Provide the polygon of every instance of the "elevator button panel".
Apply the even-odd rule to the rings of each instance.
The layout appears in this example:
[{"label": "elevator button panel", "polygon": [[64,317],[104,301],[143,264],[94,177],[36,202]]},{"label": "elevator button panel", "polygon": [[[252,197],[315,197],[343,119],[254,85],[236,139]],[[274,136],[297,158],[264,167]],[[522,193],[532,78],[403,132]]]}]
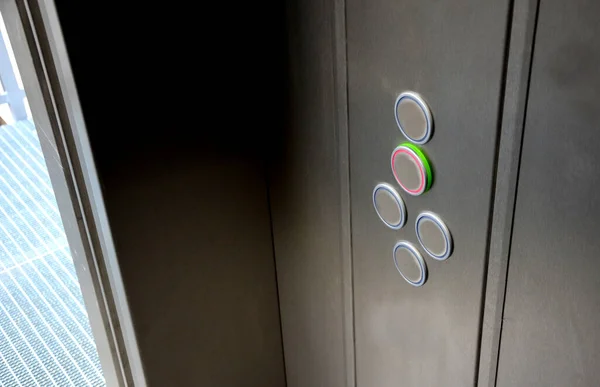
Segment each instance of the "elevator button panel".
[{"label": "elevator button panel", "polygon": [[402,228],[406,221],[406,210],[404,202],[396,190],[390,185],[385,183],[381,183],[376,186],[373,192],[373,204],[379,218],[390,228],[396,230]]},{"label": "elevator button panel", "polygon": [[[402,133],[410,142],[402,143],[393,150],[391,158],[391,168],[395,179],[399,186],[407,193],[414,196],[420,196],[431,188],[433,181],[432,169],[428,159],[419,146],[428,142],[433,134],[433,120],[431,112],[424,99],[414,92],[404,92],[397,97],[395,105],[395,117],[397,125]],[[453,252],[453,241],[450,231],[442,219],[437,215],[428,211],[423,211],[416,218],[415,229],[417,238],[424,251],[433,258],[440,261],[448,259]],[[403,199],[392,185],[385,183],[379,183],[373,190],[373,205],[378,216],[385,225],[394,230],[399,230],[406,224],[407,210]],[[414,245],[407,241],[400,241],[393,247],[393,258],[395,267],[404,279],[413,286],[422,286],[427,278],[427,266],[420,252]]]},{"label": "elevator button panel", "polygon": [[451,233],[447,226],[439,216],[431,212],[426,211],[419,214],[417,217],[415,225],[417,238],[424,250],[434,259],[442,261],[448,259],[452,253],[453,243]]},{"label": "elevator button panel", "polygon": [[397,99],[395,105],[395,116],[396,122],[400,130],[408,140],[416,144],[426,144],[430,139],[433,132],[433,119],[429,108],[425,101],[417,94],[413,92],[403,92]]},{"label": "elevator button panel", "polygon": [[394,246],[393,253],[393,259],[396,268],[403,278],[410,284],[416,287],[422,286],[425,282],[427,278],[427,268],[422,256],[416,248],[416,247],[409,242],[405,241],[400,241]]},{"label": "elevator button panel", "polygon": [[409,143],[404,143],[394,149],[391,159],[391,166],[394,177],[403,190],[409,194],[414,196],[418,196],[430,189],[433,181],[432,171],[428,159],[419,148]]}]

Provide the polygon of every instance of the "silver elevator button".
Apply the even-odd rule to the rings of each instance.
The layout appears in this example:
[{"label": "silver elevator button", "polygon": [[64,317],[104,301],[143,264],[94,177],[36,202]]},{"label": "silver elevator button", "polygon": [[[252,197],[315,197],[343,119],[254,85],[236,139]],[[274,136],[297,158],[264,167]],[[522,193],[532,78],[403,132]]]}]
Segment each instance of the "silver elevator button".
[{"label": "silver elevator button", "polygon": [[397,98],[395,106],[395,114],[396,122],[400,130],[408,140],[416,144],[424,144],[429,141],[433,133],[433,118],[430,109],[422,97],[413,92],[404,92]]},{"label": "silver elevator button", "polygon": [[439,216],[431,212],[421,212],[417,217],[415,226],[418,240],[425,251],[433,258],[439,260],[446,260],[452,254],[453,246],[453,240],[449,229]]},{"label": "silver elevator button", "polygon": [[427,270],[425,262],[416,247],[409,242],[405,241],[400,241],[394,246],[393,253],[393,259],[396,268],[403,278],[410,284],[417,287],[422,286],[425,282],[427,278]]},{"label": "silver elevator button", "polygon": [[376,186],[373,191],[373,204],[376,212],[380,219],[390,228],[396,230],[402,228],[406,221],[406,211],[404,202],[396,190],[390,185],[385,183],[381,183]]}]

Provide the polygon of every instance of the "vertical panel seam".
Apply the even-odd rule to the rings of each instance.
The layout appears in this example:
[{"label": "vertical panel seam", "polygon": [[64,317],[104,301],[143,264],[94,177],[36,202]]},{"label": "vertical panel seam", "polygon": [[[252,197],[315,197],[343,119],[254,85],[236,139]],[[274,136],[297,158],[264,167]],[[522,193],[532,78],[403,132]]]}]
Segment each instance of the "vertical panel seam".
[{"label": "vertical panel seam", "polygon": [[340,243],[342,286],[343,318],[343,328],[345,387],[354,387],[356,383],[355,341],[354,291],[353,278],[351,205],[350,176],[349,133],[348,86],[347,51],[346,0],[334,0],[332,49],[334,56],[332,63],[332,71],[334,82],[334,103],[336,114],[335,120],[336,128],[335,133],[338,147],[337,151],[339,174],[339,188],[340,202],[339,213],[341,225],[340,230]]},{"label": "vertical panel seam", "polygon": [[287,372],[285,355],[283,330],[279,284],[279,279],[277,271],[277,262],[275,248],[275,238],[273,222],[273,215],[270,188],[269,170],[268,165],[264,165],[265,181],[266,196],[269,220],[269,224],[271,241],[271,245],[273,264],[273,271],[275,282],[275,287],[277,303],[277,310],[279,322],[279,330],[281,345],[281,351],[284,382],[284,386],[288,386],[287,379]]},{"label": "vertical panel seam", "polygon": [[519,131],[519,141],[518,154],[515,155],[516,161],[516,174],[514,184],[514,193],[513,197],[511,218],[507,226],[508,230],[507,235],[506,264],[504,274],[502,298],[500,316],[498,330],[498,343],[497,343],[495,371],[493,376],[494,383],[489,387],[496,387],[498,379],[498,369],[501,344],[501,336],[504,323],[504,313],[506,301],[506,289],[507,289],[511,247],[514,228],[514,221],[516,210],[516,206],[518,195],[518,184],[520,176],[520,168],[522,156],[525,128],[531,83],[531,77],[533,66],[533,61],[537,31],[540,5],[541,0],[534,0],[536,3],[533,20],[533,30],[531,40],[531,45],[528,62],[528,71],[526,77],[523,81],[526,82],[526,90],[523,99],[523,119],[520,126],[517,130]]},{"label": "vertical panel seam", "polygon": [[483,336],[483,327],[488,280],[487,275],[489,268],[493,223],[496,205],[498,169],[498,165],[500,154],[500,146],[504,119],[507,77],[509,69],[509,57],[512,33],[514,4],[516,0],[510,0],[508,7],[504,44],[504,48],[501,80],[498,107],[498,126],[496,132],[494,161],[492,175],[492,184],[490,192],[490,204],[488,216],[488,223],[487,227],[488,231],[482,284],[482,291],[479,321],[479,329],[477,343],[478,354],[475,360],[474,385],[477,386],[478,382],[481,363],[481,352]]},{"label": "vertical panel seam", "polygon": [[[513,0],[510,5],[507,24],[507,38],[505,48],[505,59],[499,116],[500,117],[493,177],[493,183],[488,230],[489,229],[484,277],[480,331],[475,384],[487,387],[492,387],[496,385],[508,271],[518,180],[531,71],[539,6],[539,0]],[[532,15],[531,9],[533,2],[537,2]],[[523,38],[519,41],[519,32],[523,32]],[[523,20],[518,19],[521,15],[525,15]]]},{"label": "vertical panel seam", "polygon": [[[271,172],[268,156],[265,155],[264,165],[263,166],[264,170],[267,207],[268,212],[273,264],[273,268],[277,306],[277,314],[279,322],[279,331],[281,347],[281,355],[283,371],[284,387],[288,386],[286,354],[284,340],[283,321],[281,307],[281,301],[279,281],[279,275],[277,267],[277,258],[275,238],[274,222],[271,192]],[[282,30],[284,46],[282,52],[283,92],[287,91],[289,71],[288,62],[288,54],[287,45],[289,44],[290,32],[288,29],[288,18],[287,1],[283,7],[281,18],[283,16],[284,24]],[[284,95],[284,110],[281,124],[283,130],[287,129],[288,109],[288,95]]]}]

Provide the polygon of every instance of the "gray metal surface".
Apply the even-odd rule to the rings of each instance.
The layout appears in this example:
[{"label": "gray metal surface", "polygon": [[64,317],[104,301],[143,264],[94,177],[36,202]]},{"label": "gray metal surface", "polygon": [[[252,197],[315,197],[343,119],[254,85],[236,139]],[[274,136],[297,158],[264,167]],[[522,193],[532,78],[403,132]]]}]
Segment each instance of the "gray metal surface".
[{"label": "gray metal surface", "polygon": [[[287,381],[289,387],[354,387],[354,362],[350,236],[347,130],[346,123],[346,95],[344,1],[291,0],[287,2],[288,58],[288,117],[281,141],[272,153],[270,183],[274,244],[277,268]],[[379,226],[386,228],[378,218]],[[371,195],[375,184],[370,187]]]},{"label": "gray metal surface", "polygon": [[414,255],[405,249],[398,249],[395,253],[395,259],[398,270],[406,277],[408,281],[416,283],[422,280],[423,276],[421,267],[418,262]]},{"label": "gray metal surface", "polygon": [[[228,17],[218,28],[198,22],[198,15],[173,3],[144,9],[142,18],[138,7],[121,7],[117,13],[110,7],[91,8],[81,2],[56,2],[99,179],[116,252],[116,266],[122,276],[147,382],[150,386],[284,387],[285,379],[264,154],[270,149],[270,134],[281,129],[281,75],[283,50],[281,5],[256,3],[238,3],[233,13],[230,4],[216,2],[209,4],[205,14]],[[148,100],[159,89],[172,97]],[[207,105],[198,106],[198,96],[206,96]],[[160,49],[154,37],[160,24]],[[116,99],[113,84],[123,85]],[[97,55],[100,46],[108,55]],[[136,28],[131,30],[131,20],[136,20]],[[246,44],[239,45],[241,35]],[[112,127],[106,122],[119,122]]]},{"label": "gray metal surface", "polygon": [[423,111],[417,103],[412,100],[406,100],[397,105],[397,111],[398,119],[401,126],[410,139],[418,139],[424,137],[426,134],[427,126],[427,122]]},{"label": "gray metal surface", "polygon": [[383,190],[379,190],[375,195],[375,203],[376,209],[385,222],[389,225],[400,225],[402,218],[402,211],[398,201],[387,191]]},{"label": "gray metal surface", "polygon": [[417,94],[410,92],[405,92],[399,96],[395,107],[396,121],[402,133],[412,142],[422,144],[428,142],[431,137],[433,126],[433,119],[429,108],[424,100]]},{"label": "gray metal surface", "polygon": [[591,387],[600,384],[598,361],[600,354],[600,335],[598,330],[600,282],[600,240],[597,235],[600,224],[600,207],[598,202],[600,155],[598,151],[600,136],[597,126],[600,116],[600,48],[598,44],[600,3],[581,0],[568,2],[549,0],[540,4],[519,179],[498,372],[497,386],[563,387]]},{"label": "gray metal surface", "polygon": [[411,243],[406,241],[400,241],[395,246],[393,250],[393,259],[396,268],[402,277],[410,284],[414,286],[422,286],[425,282],[427,278],[427,267],[422,256],[415,246]]},{"label": "gray metal surface", "polygon": [[444,260],[448,258],[452,251],[452,237],[449,230],[441,218],[435,214],[428,212],[422,212],[417,218],[415,228],[415,233],[424,250],[434,258],[440,260]]},{"label": "gray metal surface", "polygon": [[387,226],[393,229],[399,229],[404,226],[406,218],[406,211],[403,200],[394,187],[386,183],[380,183],[375,187],[373,195],[373,201],[374,207],[378,215]]},{"label": "gray metal surface", "polygon": [[444,255],[447,250],[444,235],[438,225],[431,221],[423,221],[419,227],[418,232],[424,245],[427,250],[436,255]]},{"label": "gray metal surface", "polygon": [[142,157],[138,163],[129,163],[105,178],[105,199],[138,339],[147,379],[150,385],[163,386],[284,387],[285,383],[272,246],[264,171],[260,165],[245,158],[212,158],[192,157],[188,154],[181,159],[169,158],[168,166],[164,166],[165,159],[156,157],[154,162]]},{"label": "gray metal surface", "polygon": [[[355,297],[357,386],[442,386],[463,387],[475,384],[483,284],[487,251],[487,239],[505,44],[508,1],[413,2],[348,0],[347,5],[350,155],[351,163],[352,223]],[[426,96],[436,122],[434,137],[424,148],[433,165],[435,180],[431,190],[419,197],[405,197],[409,224],[413,224],[418,213],[425,208],[438,213],[452,230],[455,246],[453,258],[444,263],[429,260],[429,279],[423,287],[415,288],[406,284],[392,268],[389,252],[397,239],[416,241],[413,227],[394,232],[381,224],[370,203],[372,187],[378,182],[393,179],[389,166],[389,154],[404,138],[395,125],[393,106],[398,94],[406,90],[413,90]]]},{"label": "gray metal surface", "polygon": [[504,298],[512,229],[514,208],[523,129],[529,80],[531,59],[538,0],[516,0],[513,4],[510,38],[502,114],[502,121],[496,175],[492,225],[490,233],[490,241],[485,300],[484,304],[478,382],[481,387],[495,387],[499,345],[503,319]]}]

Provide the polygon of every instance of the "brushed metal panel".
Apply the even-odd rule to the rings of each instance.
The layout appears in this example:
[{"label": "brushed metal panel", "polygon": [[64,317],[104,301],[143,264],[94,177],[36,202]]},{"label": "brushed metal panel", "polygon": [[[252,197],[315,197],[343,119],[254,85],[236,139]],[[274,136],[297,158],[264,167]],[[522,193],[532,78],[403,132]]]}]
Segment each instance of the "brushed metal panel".
[{"label": "brushed metal panel", "polygon": [[271,149],[271,136],[281,131],[285,44],[282,3],[238,3],[233,13],[231,4],[216,2],[204,4],[202,16],[178,3],[163,3],[158,7],[119,6],[90,8],[78,2],[56,1],[58,11],[105,200],[106,208],[148,386],[284,387],[285,381],[265,163],[266,155]]},{"label": "brushed metal panel", "polygon": [[288,387],[354,387],[351,277],[347,131],[346,125],[344,15],[344,1],[288,0],[287,4],[288,56],[288,111],[286,123],[278,137],[280,141],[270,154],[270,177],[269,182],[273,228],[273,236],[277,270],[287,383]]},{"label": "brushed metal panel", "polygon": [[516,195],[518,172],[529,81],[538,0],[514,0],[512,7],[512,18],[506,70],[506,77],[498,153],[492,221],[491,225],[489,253],[481,339],[478,380],[478,387],[492,387],[496,385],[496,376],[505,294],[506,281]]},{"label": "brushed metal panel", "polygon": [[147,379],[150,385],[168,386],[281,387],[285,386],[275,275],[264,171],[258,163],[233,157],[227,159],[212,156],[208,158],[188,158],[163,164],[165,159],[124,165],[120,171],[105,177],[105,199]]},{"label": "brushed metal panel", "polygon": [[600,336],[598,326],[600,315],[600,260],[600,240],[597,234],[600,227],[600,206],[598,201],[600,156],[598,149],[600,134],[597,128],[600,117],[600,48],[598,44],[600,3],[582,0],[567,2],[548,0],[541,3],[532,65],[531,82],[524,138],[507,287],[497,386],[590,387],[600,384]]},{"label": "brushed metal panel", "polygon": [[[349,0],[347,4],[349,112],[353,254],[354,264],[357,386],[466,386],[474,384],[478,351],[483,283],[487,251],[488,229],[505,46],[508,1],[463,1],[453,2],[376,0],[368,2]],[[398,94],[407,90],[419,92],[431,107],[435,123],[435,131],[430,142],[422,148],[433,164],[434,182],[430,191],[417,198],[404,194],[408,215],[407,225],[414,225],[416,215],[423,210],[431,210],[443,217],[453,234],[455,245],[453,258],[443,263],[426,258],[429,268],[429,279],[423,287],[415,288],[405,283],[393,267],[390,252],[397,240],[405,239],[417,243],[413,226],[395,232],[383,226],[372,208],[370,195],[377,182],[395,182],[388,163],[392,150],[404,140],[394,121],[394,103]]]}]

